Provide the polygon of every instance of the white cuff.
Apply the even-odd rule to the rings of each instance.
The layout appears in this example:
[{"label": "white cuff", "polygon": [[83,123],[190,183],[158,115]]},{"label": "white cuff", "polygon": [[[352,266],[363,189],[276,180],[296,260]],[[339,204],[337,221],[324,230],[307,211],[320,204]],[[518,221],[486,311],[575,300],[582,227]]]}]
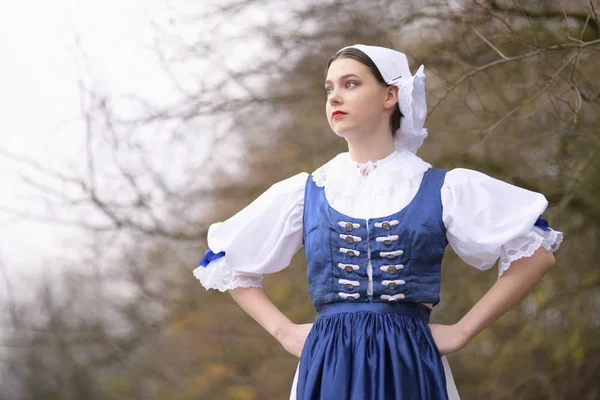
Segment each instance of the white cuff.
[{"label": "white cuff", "polygon": [[538,248],[542,246],[548,251],[554,252],[559,248],[563,238],[563,232],[551,230],[547,231],[534,226],[530,231],[523,235],[517,237],[511,240],[502,246],[500,259],[498,267],[500,277],[509,268],[512,262],[521,258],[527,257],[531,257]]},{"label": "white cuff", "polygon": [[226,263],[226,257],[222,257],[210,263],[207,267],[199,266],[193,272],[195,277],[200,280],[201,284],[207,289],[216,289],[223,292],[238,287],[262,287],[262,276],[260,275],[252,276],[235,274]]}]

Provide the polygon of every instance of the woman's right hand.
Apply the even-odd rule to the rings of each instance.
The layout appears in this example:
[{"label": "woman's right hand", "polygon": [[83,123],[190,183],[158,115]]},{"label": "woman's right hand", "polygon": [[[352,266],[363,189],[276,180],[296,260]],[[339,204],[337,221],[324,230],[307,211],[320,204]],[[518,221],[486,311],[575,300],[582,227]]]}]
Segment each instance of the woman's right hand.
[{"label": "woman's right hand", "polygon": [[287,352],[300,358],[306,339],[314,323],[309,323],[307,324],[289,324],[279,333],[277,339]]}]

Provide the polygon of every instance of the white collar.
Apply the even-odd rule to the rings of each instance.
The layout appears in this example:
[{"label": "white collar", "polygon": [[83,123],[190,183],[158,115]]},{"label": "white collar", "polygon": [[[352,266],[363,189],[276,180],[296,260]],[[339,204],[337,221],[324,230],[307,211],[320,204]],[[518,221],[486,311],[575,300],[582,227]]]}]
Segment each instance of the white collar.
[{"label": "white collar", "polygon": [[[397,149],[390,155],[374,162],[360,163],[353,161],[348,153],[341,153],[328,162],[313,173],[313,179],[318,186],[322,187],[327,186],[328,190],[338,191],[350,195],[366,189],[383,190],[395,187],[398,181],[420,177],[431,165],[408,150]],[[365,171],[365,175],[361,174],[361,169]]]},{"label": "white collar", "polygon": [[400,153],[396,150],[389,155],[381,159],[374,161],[370,161],[370,160],[365,163],[358,162],[352,160],[349,153],[345,153],[348,161],[354,165],[357,169],[358,174],[362,176],[366,176],[370,174],[373,170],[394,159]]}]

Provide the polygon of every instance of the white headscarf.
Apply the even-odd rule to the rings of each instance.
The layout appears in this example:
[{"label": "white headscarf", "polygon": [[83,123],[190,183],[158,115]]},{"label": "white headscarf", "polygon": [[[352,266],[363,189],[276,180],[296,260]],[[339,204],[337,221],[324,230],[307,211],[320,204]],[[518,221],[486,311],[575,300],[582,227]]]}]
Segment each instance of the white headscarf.
[{"label": "white headscarf", "polygon": [[415,154],[427,136],[427,130],[423,128],[424,123],[427,113],[426,97],[424,83],[425,77],[423,64],[412,77],[406,55],[394,50],[382,47],[357,44],[340,49],[355,48],[363,52],[374,62],[386,83],[398,87],[398,106],[403,115],[400,128],[394,134],[395,149],[406,149]]}]

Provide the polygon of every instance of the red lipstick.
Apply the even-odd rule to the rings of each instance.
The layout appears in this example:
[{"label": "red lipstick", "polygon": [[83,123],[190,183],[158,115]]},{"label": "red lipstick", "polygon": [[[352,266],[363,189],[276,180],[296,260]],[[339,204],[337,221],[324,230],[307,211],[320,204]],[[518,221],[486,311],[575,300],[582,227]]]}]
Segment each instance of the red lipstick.
[{"label": "red lipstick", "polygon": [[345,115],[347,115],[347,113],[337,110],[332,113],[332,119],[335,119]]}]

